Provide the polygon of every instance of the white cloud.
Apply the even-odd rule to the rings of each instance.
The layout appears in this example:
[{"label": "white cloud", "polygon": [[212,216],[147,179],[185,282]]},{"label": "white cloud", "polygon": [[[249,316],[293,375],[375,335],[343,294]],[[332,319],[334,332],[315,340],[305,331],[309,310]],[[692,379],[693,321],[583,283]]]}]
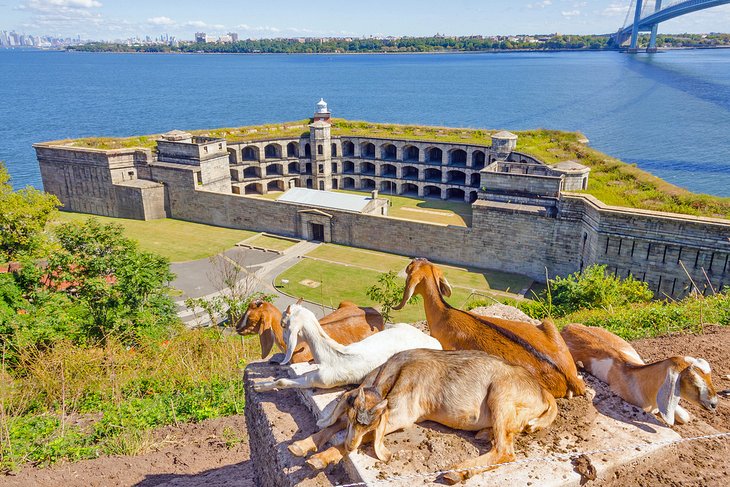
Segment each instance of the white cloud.
[{"label": "white cloud", "polygon": [[627,12],[629,8],[629,5],[620,3],[612,3],[602,11],[601,15],[609,17],[617,17],[624,16]]},{"label": "white cloud", "polygon": [[159,17],[154,17],[147,19],[147,23],[152,25],[161,26],[170,26],[175,24],[176,22],[172,19],[168,17],[164,16],[157,16]]},{"label": "white cloud", "polygon": [[576,17],[581,15],[581,11],[576,9],[574,10],[566,11],[562,11],[561,13],[563,17],[569,18]]},{"label": "white cloud", "polygon": [[553,4],[551,0],[542,0],[542,1],[535,3],[531,3],[526,6],[530,9],[539,8],[544,8]]}]

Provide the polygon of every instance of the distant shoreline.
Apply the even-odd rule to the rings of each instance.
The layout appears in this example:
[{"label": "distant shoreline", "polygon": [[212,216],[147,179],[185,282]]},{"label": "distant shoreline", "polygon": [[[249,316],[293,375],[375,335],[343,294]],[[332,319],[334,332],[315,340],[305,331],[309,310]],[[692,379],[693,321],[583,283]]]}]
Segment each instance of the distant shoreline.
[{"label": "distant shoreline", "polygon": [[[346,55],[431,55],[446,54],[450,55],[471,54],[535,53],[582,52],[624,52],[626,48],[620,49],[613,48],[607,49],[592,49],[588,48],[574,49],[567,48],[555,49],[501,49],[479,50],[448,50],[408,52],[396,51],[331,52],[317,52],[313,53],[293,52],[202,52],[191,52],[175,51],[155,52],[131,50],[127,51],[114,51],[110,50],[90,51],[64,48],[60,49],[25,48],[9,48],[1,51],[48,52],[57,52],[107,54],[134,54],[157,55],[231,55],[244,56],[289,55],[317,56]],[[699,50],[730,49],[730,45],[724,46],[690,46],[658,48],[658,52],[688,50]],[[638,53],[645,53],[645,49],[641,49]]]}]

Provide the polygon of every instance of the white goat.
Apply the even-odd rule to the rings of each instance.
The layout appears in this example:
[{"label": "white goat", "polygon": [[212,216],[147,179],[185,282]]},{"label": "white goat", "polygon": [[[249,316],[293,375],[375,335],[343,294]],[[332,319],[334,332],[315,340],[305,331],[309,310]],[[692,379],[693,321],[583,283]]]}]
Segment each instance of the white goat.
[{"label": "white goat", "polygon": [[628,402],[654,414],[658,412],[669,426],[675,423],[684,424],[690,419],[689,413],[678,404],[680,398],[699,404],[708,410],[715,411],[718,403],[718,396],[712,383],[710,365],[704,360],[686,356],[676,356],[650,364],[646,364],[631,345],[619,337],[599,327],[589,327],[579,324],[570,324],[563,329],[562,335],[576,363],[600,380],[608,384],[611,390]]},{"label": "white goat", "polygon": [[315,315],[310,311],[297,303],[288,307],[281,319],[287,351],[282,364],[287,364],[291,359],[299,338],[308,344],[318,368],[293,379],[284,378],[273,381],[261,382],[254,385],[254,391],[261,392],[276,389],[301,388],[331,388],[351,384],[359,384],[367,374],[387,361],[391,356],[400,351],[418,348],[441,350],[441,345],[436,339],[407,324],[398,324],[386,327],[383,331],[346,346],[335,341],[325,333]]}]

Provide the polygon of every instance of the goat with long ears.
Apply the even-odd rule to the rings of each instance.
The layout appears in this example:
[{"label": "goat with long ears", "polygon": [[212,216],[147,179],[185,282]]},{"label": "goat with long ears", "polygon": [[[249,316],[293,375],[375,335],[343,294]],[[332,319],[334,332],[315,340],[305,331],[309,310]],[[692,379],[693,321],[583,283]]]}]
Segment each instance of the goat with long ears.
[{"label": "goat with long ears", "polygon": [[451,295],[451,287],[440,269],[425,259],[414,259],[407,267],[406,285],[401,303],[392,309],[400,309],[416,294],[423,297],[427,321],[432,335],[439,340],[445,350],[481,350],[501,358],[511,364],[524,367],[537,378],[541,385],[557,398],[585,394],[585,384],[579,376],[571,355],[556,326],[547,319],[539,327],[528,323],[480,316],[454,308],[443,299]]},{"label": "goat with long ears", "polygon": [[533,432],[548,426],[554,421],[558,412],[555,399],[522,367],[510,365],[500,359],[481,351],[438,351],[421,349],[401,352],[390,358],[384,365],[367,376],[360,387],[341,396],[330,415],[319,421],[317,426],[324,427],[320,432],[291,444],[288,449],[297,456],[304,456],[323,447],[338,431],[346,430],[346,436],[343,442],[310,457],[307,462],[312,468],[322,469],[357,449],[367,436],[372,438],[375,454],[379,460],[388,461],[392,455],[383,443],[385,435],[422,421],[434,421],[456,429],[476,431],[478,439],[492,439],[492,449],[484,455],[466,461],[452,467],[454,471],[445,475],[444,480],[452,484],[495,467],[500,464],[514,460],[514,436],[524,431]]},{"label": "goat with long ears", "polygon": [[[375,309],[368,307],[359,307],[350,301],[343,301],[335,311],[324,317],[319,321],[324,331],[332,338],[340,344],[347,345],[361,340],[366,337],[383,330],[384,322],[381,314]],[[281,324],[282,314],[273,304],[258,299],[251,301],[246,312],[236,325],[236,332],[242,335],[258,334],[261,347],[262,359],[266,358],[272,350],[274,343],[283,353],[287,351]],[[311,361],[313,357],[306,343],[298,342],[292,356],[291,363],[301,363]]]},{"label": "goat with long ears", "polygon": [[631,345],[611,332],[598,327],[589,327],[579,324],[570,324],[563,329],[562,334],[577,364],[602,381],[608,384],[611,390],[628,402],[654,414],[659,413],[668,425],[681,424],[686,423],[690,418],[689,413],[678,404],[681,398],[700,405],[708,410],[714,411],[718,404],[718,396],[712,382],[710,365],[704,360],[688,356],[675,356],[650,364],[646,364]]},{"label": "goat with long ears", "polygon": [[283,338],[286,345],[286,356],[281,364],[287,364],[292,358],[299,339],[308,344],[318,368],[292,379],[284,378],[254,384],[254,391],[261,392],[277,389],[300,388],[331,388],[351,384],[359,384],[368,373],[381,365],[395,353],[405,350],[419,348],[441,349],[440,343],[434,338],[407,324],[390,325],[380,332],[369,336],[358,342],[347,345],[340,344],[326,334],[313,313],[298,303],[289,306],[282,317]]}]

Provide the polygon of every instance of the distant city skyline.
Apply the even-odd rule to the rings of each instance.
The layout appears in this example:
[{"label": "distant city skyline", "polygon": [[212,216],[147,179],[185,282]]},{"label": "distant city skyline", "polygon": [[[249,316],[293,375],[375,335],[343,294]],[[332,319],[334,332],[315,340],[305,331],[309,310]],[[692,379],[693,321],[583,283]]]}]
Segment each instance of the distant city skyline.
[{"label": "distant city skyline", "polygon": [[[116,0],[0,0],[0,29],[30,35],[105,40],[167,36],[183,40],[192,40],[198,31],[217,37],[232,32],[238,34],[240,38],[401,36],[458,35],[496,35],[539,34],[557,32],[568,34],[596,34],[613,32],[622,25],[626,16],[629,0],[513,0],[509,2],[489,0],[455,0],[448,2],[405,0],[398,2],[379,0],[346,4],[332,0],[323,0],[313,5],[287,0],[256,2],[217,0],[202,6],[200,2],[189,0],[164,1]],[[701,33],[726,31],[730,29],[730,5],[706,10],[672,20],[661,25],[660,32],[680,33],[684,32]]]}]

